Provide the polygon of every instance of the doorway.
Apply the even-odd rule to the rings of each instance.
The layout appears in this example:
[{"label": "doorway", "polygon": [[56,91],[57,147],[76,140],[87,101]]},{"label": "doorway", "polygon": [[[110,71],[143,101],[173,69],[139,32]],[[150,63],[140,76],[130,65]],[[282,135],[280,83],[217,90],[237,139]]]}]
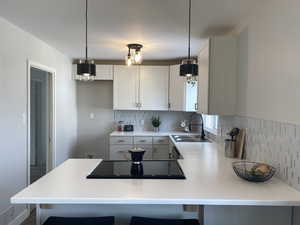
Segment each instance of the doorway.
[{"label": "doorway", "polygon": [[28,124],[28,178],[27,185],[31,184],[43,176],[53,168],[55,164],[54,137],[55,137],[54,132],[55,119],[54,114],[54,84],[55,72],[47,67],[35,63],[29,62],[28,65],[28,112],[27,116]]}]

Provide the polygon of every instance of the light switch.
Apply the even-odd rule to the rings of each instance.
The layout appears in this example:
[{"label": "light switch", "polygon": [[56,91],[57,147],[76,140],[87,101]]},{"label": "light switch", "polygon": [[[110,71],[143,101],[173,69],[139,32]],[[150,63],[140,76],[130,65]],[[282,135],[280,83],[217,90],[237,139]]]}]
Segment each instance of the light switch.
[{"label": "light switch", "polygon": [[25,112],[23,112],[21,118],[22,116],[22,121],[23,125],[26,125],[27,123],[27,117]]},{"label": "light switch", "polygon": [[91,120],[95,119],[95,117],[94,113],[90,113],[90,118]]}]

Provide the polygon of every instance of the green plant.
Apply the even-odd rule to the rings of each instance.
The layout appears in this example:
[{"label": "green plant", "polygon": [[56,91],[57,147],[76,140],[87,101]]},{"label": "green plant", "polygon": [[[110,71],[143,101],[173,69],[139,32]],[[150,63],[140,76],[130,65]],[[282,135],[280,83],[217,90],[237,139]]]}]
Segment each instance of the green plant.
[{"label": "green plant", "polygon": [[159,127],[161,125],[161,121],[159,117],[160,116],[155,117],[152,117],[151,121],[152,119],[152,123],[153,127]]}]

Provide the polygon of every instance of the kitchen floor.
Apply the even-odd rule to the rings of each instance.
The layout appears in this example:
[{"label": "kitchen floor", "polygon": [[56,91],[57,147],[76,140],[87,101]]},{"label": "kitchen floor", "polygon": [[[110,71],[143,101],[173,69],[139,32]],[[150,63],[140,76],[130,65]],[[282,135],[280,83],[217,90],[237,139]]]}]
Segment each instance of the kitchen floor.
[{"label": "kitchen floor", "polygon": [[36,223],[35,218],[36,220],[35,214],[36,216],[35,211],[36,210],[33,210],[30,215],[21,225],[35,225]]}]

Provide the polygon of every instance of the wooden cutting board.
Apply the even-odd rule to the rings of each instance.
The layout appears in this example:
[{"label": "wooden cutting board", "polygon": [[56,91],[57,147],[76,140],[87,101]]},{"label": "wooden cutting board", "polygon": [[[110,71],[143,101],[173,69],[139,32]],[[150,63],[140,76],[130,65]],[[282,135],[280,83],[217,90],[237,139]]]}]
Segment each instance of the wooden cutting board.
[{"label": "wooden cutting board", "polygon": [[236,146],[235,146],[236,148],[235,157],[239,159],[243,159],[245,154],[244,155],[245,147],[245,135],[246,137],[245,129],[240,129],[240,131],[238,135],[237,134],[236,142]]}]

